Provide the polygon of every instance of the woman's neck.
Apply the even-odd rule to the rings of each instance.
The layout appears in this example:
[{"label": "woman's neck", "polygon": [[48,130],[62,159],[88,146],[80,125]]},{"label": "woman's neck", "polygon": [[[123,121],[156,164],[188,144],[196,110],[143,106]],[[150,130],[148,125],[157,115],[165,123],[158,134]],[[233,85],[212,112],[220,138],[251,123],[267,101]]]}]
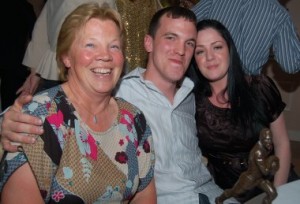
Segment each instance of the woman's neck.
[{"label": "woman's neck", "polygon": [[79,87],[73,84],[72,85],[67,82],[62,85],[63,89],[67,96],[70,101],[78,113],[80,117],[92,130],[97,131],[104,131],[108,129],[112,124],[117,115],[117,105],[113,97],[109,96],[103,96],[105,97],[98,96],[94,96],[90,95],[86,92],[83,92],[81,87]]},{"label": "woman's neck", "polygon": [[226,89],[228,84],[222,81],[217,81],[219,82],[212,82],[210,83],[212,94],[212,96],[208,98],[211,102],[213,104],[218,107],[225,108],[230,108],[230,104],[228,101],[228,93]]}]

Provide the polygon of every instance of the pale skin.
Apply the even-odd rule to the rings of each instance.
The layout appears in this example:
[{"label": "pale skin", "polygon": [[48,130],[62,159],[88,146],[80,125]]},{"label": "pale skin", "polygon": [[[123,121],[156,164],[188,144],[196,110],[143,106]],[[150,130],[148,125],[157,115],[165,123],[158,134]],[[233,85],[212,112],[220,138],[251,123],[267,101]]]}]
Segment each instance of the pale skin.
[{"label": "pale skin", "polygon": [[[101,20],[92,18],[87,23],[79,32],[76,36],[69,51],[62,56],[63,62],[68,69],[68,81],[62,85],[63,89],[70,100],[88,126],[95,131],[104,131],[111,127],[114,120],[117,117],[118,109],[115,99],[111,97],[111,93],[117,82],[121,74],[124,61],[124,55],[123,55],[120,31],[116,24],[111,20]],[[1,194],[1,203],[44,203],[39,191],[38,185],[33,173],[27,162],[12,174],[5,185]],[[154,177],[146,188],[141,191],[136,193],[130,203],[156,203],[156,194]],[[31,99],[31,96],[22,96],[16,102],[9,112],[13,115],[21,110],[21,103]],[[102,121],[107,123],[95,124],[91,115],[86,112],[93,110]],[[41,121],[28,115],[20,115],[19,119],[23,119],[31,121],[37,121],[39,126]],[[19,128],[28,127],[34,132],[42,129],[39,127],[31,127],[25,124]],[[82,103],[87,105],[82,109]],[[74,93],[77,93],[76,102]],[[19,132],[16,136],[22,136]],[[14,151],[15,147],[11,146]]]},{"label": "pale skin", "polygon": [[173,19],[166,16],[163,16],[160,21],[161,26],[160,26],[155,35],[154,38],[149,35],[146,36],[144,40],[145,49],[149,54],[149,58],[146,71],[145,70],[144,78],[151,81],[161,90],[172,104],[177,89],[176,88],[177,84],[183,77],[187,69],[193,55],[195,45],[196,31],[194,24],[182,18]]},{"label": "pale skin", "polygon": [[[227,86],[227,82],[229,61],[229,50],[225,40],[222,37],[217,31],[211,28],[207,28],[198,32],[197,37],[197,42],[195,52],[195,56],[196,62],[202,74],[211,81],[210,84],[212,88],[212,95],[209,99],[213,104],[219,107],[226,108],[230,108],[230,104],[226,102],[227,98],[220,97],[222,90]],[[291,159],[290,143],[286,127],[283,112],[274,122],[270,123],[270,129],[272,133],[273,137],[273,142],[274,146],[275,154],[279,159],[280,163],[280,169],[276,172],[274,180],[274,185],[279,186],[287,182],[288,175],[290,167]]]},{"label": "pale skin", "polygon": [[37,75],[33,68],[30,70],[32,70],[30,74],[26,79],[22,86],[17,90],[16,94],[18,94],[20,93],[24,95],[25,94],[34,94],[36,90],[37,89],[41,78]]}]

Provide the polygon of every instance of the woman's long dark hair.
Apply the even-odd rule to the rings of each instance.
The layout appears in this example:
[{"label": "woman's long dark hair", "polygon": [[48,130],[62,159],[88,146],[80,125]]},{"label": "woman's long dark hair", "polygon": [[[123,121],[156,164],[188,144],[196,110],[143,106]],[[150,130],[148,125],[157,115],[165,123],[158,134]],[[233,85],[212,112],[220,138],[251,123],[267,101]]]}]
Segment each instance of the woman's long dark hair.
[{"label": "woman's long dark hair", "polygon": [[[223,98],[226,92],[228,93],[228,102],[231,107],[232,118],[233,122],[241,121],[245,129],[249,129],[253,125],[252,121],[256,117],[258,113],[255,108],[255,99],[251,91],[249,83],[247,82],[242,63],[232,38],[231,35],[224,25],[219,22],[215,20],[203,20],[197,23],[197,32],[210,28],[216,30],[222,37],[226,41],[229,51],[229,61],[228,78],[227,87],[223,91]],[[196,100],[212,96],[212,91],[209,82],[200,72],[196,63],[195,59],[193,58],[190,69],[188,72],[188,76],[195,82],[195,92]]]}]

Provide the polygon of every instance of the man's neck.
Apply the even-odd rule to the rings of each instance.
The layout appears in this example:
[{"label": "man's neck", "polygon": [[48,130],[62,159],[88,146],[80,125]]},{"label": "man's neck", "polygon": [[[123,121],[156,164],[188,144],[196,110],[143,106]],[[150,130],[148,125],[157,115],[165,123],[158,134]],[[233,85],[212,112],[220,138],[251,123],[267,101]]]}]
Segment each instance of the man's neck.
[{"label": "man's neck", "polygon": [[147,68],[143,76],[145,81],[146,80],[151,81],[165,96],[169,100],[172,105],[173,103],[174,99],[177,89],[177,84],[166,80],[159,75]]}]

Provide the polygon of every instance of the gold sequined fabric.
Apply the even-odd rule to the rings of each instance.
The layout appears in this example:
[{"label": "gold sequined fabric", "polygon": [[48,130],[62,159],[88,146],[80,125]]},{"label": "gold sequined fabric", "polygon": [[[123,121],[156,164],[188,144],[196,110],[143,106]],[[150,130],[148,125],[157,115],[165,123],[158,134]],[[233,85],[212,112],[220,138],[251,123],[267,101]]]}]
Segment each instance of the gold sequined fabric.
[{"label": "gold sequined fabric", "polygon": [[126,58],[126,67],[128,72],[138,66],[142,67],[146,67],[147,54],[144,48],[144,37],[147,32],[150,21],[153,15],[160,7],[160,5],[157,0],[116,0],[116,4],[118,11],[120,14],[124,23],[126,35],[126,52],[125,50]]},{"label": "gold sequined fabric", "polygon": [[164,7],[169,6],[179,6],[187,8],[191,9],[189,8],[192,8],[197,2],[198,4],[199,0],[160,0],[161,3]]},{"label": "gold sequined fabric", "polygon": [[191,9],[195,4],[199,2],[199,0],[180,0],[180,1],[179,5],[183,7]]}]

